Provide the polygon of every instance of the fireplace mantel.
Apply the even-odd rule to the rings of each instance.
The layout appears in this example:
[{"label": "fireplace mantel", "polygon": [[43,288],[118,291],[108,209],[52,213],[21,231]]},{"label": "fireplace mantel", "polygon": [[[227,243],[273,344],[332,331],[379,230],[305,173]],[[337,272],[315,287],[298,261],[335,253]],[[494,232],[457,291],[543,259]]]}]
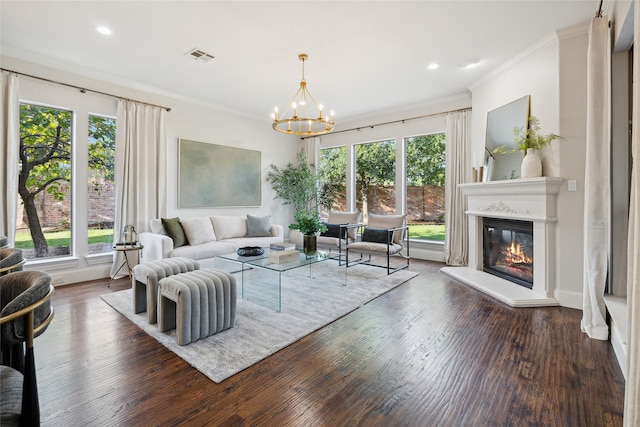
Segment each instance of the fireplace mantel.
[{"label": "fireplace mantel", "polygon": [[[469,265],[465,267],[444,267],[442,272],[515,307],[548,306],[559,305],[554,297],[555,263],[555,243],[556,201],[563,179],[555,177],[535,178],[462,184],[458,186],[467,197],[467,214],[469,222]],[[490,274],[483,272],[482,247],[482,217],[502,218],[533,222],[534,246],[534,282],[531,290]]]}]

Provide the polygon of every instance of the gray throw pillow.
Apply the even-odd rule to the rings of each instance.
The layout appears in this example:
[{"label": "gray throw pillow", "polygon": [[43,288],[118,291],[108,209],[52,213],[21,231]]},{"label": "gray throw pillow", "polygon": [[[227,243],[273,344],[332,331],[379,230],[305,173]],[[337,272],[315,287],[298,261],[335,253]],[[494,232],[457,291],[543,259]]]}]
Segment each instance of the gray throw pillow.
[{"label": "gray throw pillow", "polygon": [[248,237],[271,237],[270,227],[271,229],[270,219],[270,215],[262,217],[259,217],[251,215],[247,215],[247,233]]},{"label": "gray throw pillow", "polygon": [[186,245],[187,241],[184,231],[178,217],[174,218],[161,218],[162,223],[166,231],[168,236],[171,237],[174,243],[174,248]]}]

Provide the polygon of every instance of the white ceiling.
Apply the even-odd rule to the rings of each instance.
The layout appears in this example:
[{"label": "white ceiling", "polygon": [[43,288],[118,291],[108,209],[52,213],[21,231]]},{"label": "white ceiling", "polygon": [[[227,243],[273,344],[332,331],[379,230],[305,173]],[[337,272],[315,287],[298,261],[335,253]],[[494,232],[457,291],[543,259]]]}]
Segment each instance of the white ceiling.
[{"label": "white ceiling", "polygon": [[[600,0],[421,1],[29,1],[1,1],[0,5],[2,54],[114,82],[126,82],[136,88],[217,106],[258,118],[268,118],[275,104],[282,110],[297,89],[302,72],[298,53],[308,53],[305,75],[311,95],[328,110],[335,110],[336,121],[427,102],[466,92],[472,83],[526,49],[549,36],[556,30],[587,23],[595,14]],[[216,57],[208,62],[196,61],[186,54],[196,47]],[[94,28],[104,24],[113,30],[112,36],[101,35]],[[473,59],[481,60],[474,69],[464,69],[461,65]],[[427,71],[425,67],[434,60],[442,65],[437,71]]]}]

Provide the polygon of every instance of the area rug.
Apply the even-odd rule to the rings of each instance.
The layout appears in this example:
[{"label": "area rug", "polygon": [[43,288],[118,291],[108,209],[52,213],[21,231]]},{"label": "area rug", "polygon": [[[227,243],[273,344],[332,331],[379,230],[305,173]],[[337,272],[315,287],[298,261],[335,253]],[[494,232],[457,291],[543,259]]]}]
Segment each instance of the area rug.
[{"label": "area rug", "polygon": [[[314,331],[321,328],[414,277],[419,274],[404,270],[388,275],[384,269],[359,264],[348,269],[348,280],[345,286],[345,269],[332,261],[313,265],[313,269],[301,268],[282,274],[282,311],[278,313],[278,275],[272,272],[257,270],[244,271],[245,299],[238,298],[236,325],[230,329],[184,346],[176,345],[175,330],[164,333],[159,332],[156,324],[148,325],[146,313],[134,314],[132,308],[132,290],[130,289],[100,296],[103,300],[177,355],[182,358],[217,384]],[[240,295],[240,274],[236,273],[238,280],[238,292]]]}]

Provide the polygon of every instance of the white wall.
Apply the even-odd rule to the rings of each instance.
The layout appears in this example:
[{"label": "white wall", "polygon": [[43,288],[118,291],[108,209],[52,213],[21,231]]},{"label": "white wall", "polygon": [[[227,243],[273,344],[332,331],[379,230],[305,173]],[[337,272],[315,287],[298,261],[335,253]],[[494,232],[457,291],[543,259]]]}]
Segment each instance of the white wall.
[{"label": "white wall", "polygon": [[531,106],[530,114],[539,118],[542,133],[559,133],[564,140],[554,142],[543,156],[543,175],[577,180],[579,191],[569,192],[564,184],[558,196],[558,219],[556,231],[555,278],[555,296],[562,306],[581,308],[583,239],[582,240],[584,169],[585,163],[584,152],[586,108],[586,26],[579,26],[548,37],[471,86],[473,103],[473,121],[472,142],[475,156],[480,157],[484,150],[487,112],[529,94]]},{"label": "white wall", "polygon": [[[277,133],[271,129],[270,118],[266,114],[264,121],[238,115],[208,106],[115,85],[9,57],[0,57],[4,68],[40,77],[168,107],[172,109],[167,115],[167,126],[168,146],[166,171],[167,175],[167,215],[183,217],[214,214],[229,215],[241,214],[272,215],[272,222],[284,225],[286,238],[289,231],[287,227],[294,215],[289,206],[283,206],[279,200],[274,200],[274,193],[264,178],[271,164],[282,166],[295,161],[295,155],[302,145],[300,139]],[[177,204],[177,167],[178,137],[209,143],[257,150],[262,153],[262,206],[255,208],[203,209],[178,209]],[[116,116],[117,98],[87,92],[82,94],[79,90],[27,77],[20,76],[20,95],[23,100],[42,102],[46,99],[59,99],[53,105],[73,108],[87,102],[94,107],[90,112]],[[66,284],[108,277],[110,265],[110,256],[85,257],[86,249],[79,246],[74,249],[81,257],[66,260],[52,259],[27,267],[27,269],[40,268],[50,272],[56,285]],[[86,200],[77,199],[77,209],[86,209]],[[83,231],[81,226],[75,231],[86,234],[86,223]],[[87,121],[78,119],[79,124]]]}]

